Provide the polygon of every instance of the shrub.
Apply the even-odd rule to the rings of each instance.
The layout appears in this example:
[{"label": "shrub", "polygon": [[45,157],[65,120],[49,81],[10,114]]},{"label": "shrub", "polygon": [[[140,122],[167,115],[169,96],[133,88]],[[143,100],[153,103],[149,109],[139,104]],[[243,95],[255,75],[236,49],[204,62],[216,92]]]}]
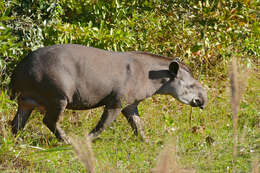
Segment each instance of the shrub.
[{"label": "shrub", "polygon": [[259,54],[259,14],[257,11],[257,1],[252,2],[240,0],[232,1],[225,1],[221,0],[213,1],[146,1],[132,0],[134,1],[100,0],[96,1],[92,0],[83,1],[65,0],[58,1],[52,0],[41,0],[37,1],[29,0],[10,0],[1,3],[1,21],[0,25],[1,43],[1,58],[0,63],[1,81],[1,85],[4,86],[8,83],[10,74],[16,63],[33,50],[39,47],[56,44],[75,43],[110,50],[119,51],[138,50],[151,52],[172,57],[179,56],[188,64],[192,67],[195,72],[200,75],[202,79],[216,75],[218,80],[226,76],[226,65],[232,55],[234,55],[250,65],[257,61]]}]

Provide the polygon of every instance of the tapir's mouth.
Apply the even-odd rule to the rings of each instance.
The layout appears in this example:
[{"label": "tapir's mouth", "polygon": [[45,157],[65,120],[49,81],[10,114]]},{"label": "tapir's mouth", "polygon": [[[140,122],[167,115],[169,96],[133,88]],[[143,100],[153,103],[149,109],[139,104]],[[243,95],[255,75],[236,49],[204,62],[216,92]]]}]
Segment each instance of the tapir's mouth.
[{"label": "tapir's mouth", "polygon": [[205,105],[203,100],[199,99],[192,99],[192,101],[190,103],[191,106],[194,107],[198,107],[202,109],[204,109]]}]

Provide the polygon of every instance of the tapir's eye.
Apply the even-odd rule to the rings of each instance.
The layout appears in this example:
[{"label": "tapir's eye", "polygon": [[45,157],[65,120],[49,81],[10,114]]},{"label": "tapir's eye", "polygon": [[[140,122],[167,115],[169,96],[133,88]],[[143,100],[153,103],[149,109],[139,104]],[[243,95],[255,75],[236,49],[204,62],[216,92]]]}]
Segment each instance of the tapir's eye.
[{"label": "tapir's eye", "polygon": [[190,88],[194,88],[195,86],[193,83],[191,86],[190,84]]}]

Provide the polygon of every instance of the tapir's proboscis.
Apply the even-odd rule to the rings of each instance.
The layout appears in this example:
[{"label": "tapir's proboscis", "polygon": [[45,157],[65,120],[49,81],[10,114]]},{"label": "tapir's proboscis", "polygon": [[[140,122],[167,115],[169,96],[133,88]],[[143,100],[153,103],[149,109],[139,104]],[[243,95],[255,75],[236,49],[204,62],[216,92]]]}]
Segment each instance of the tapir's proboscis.
[{"label": "tapir's proboscis", "polygon": [[172,59],[165,57],[143,52],[117,52],[109,51],[73,44],[65,44],[46,47],[41,48],[31,53],[20,62],[15,69],[11,78],[10,87],[12,91],[12,98],[18,97],[18,110],[12,122],[12,133],[17,134],[18,130],[23,129],[30,115],[34,109],[41,109],[45,114],[42,122],[55,134],[57,138],[67,142],[65,134],[57,124],[59,117],[65,109],[78,110],[84,110],[104,106],[104,111],[100,120],[94,129],[90,132],[89,137],[93,140],[108,126],[116,119],[120,112],[125,116],[135,133],[145,139],[141,124],[137,107],[141,101],[155,94],[162,94],[171,95],[182,103],[197,107],[204,108],[207,100],[207,93],[203,86],[195,79],[187,66],[176,58]]}]

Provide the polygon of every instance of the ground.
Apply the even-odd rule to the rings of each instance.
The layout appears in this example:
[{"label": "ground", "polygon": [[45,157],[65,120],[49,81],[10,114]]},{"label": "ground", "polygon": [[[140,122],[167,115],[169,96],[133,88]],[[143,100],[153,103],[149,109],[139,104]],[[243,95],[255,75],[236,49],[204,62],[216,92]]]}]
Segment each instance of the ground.
[{"label": "ground", "polygon": [[[230,85],[228,79],[220,82],[212,79],[202,81],[208,90],[209,100],[207,107],[203,110],[184,105],[178,102],[173,98],[169,96],[154,96],[142,102],[139,106],[140,115],[144,124],[146,136],[150,139],[148,143],[142,142],[140,138],[135,136],[132,131],[125,118],[121,114],[113,125],[106,129],[95,142],[91,143],[91,150],[94,156],[94,163],[96,172],[149,172],[159,170],[161,165],[167,162],[171,163],[169,169],[177,169],[181,172],[232,172],[235,168],[236,172],[251,172],[254,166],[256,169],[258,162],[253,163],[256,158],[259,157],[259,129],[260,105],[259,90],[260,86],[259,77],[256,72],[251,72],[249,79],[240,102],[240,109],[238,115],[238,135],[237,156],[233,155],[233,117],[230,105]],[[57,140],[44,125],[42,121],[43,116],[38,112],[34,112],[24,130],[16,138],[11,134],[9,122],[14,117],[17,107],[16,102],[10,101],[6,91],[2,91],[0,98],[0,168],[1,172],[84,172],[85,168],[71,145],[67,145]],[[66,110],[60,121],[61,126],[64,130],[72,139],[77,138],[76,142],[81,142],[85,143],[85,136],[95,125],[101,116],[102,108],[84,111],[72,111]],[[89,149],[89,145],[80,145],[79,150],[85,151]]]}]

